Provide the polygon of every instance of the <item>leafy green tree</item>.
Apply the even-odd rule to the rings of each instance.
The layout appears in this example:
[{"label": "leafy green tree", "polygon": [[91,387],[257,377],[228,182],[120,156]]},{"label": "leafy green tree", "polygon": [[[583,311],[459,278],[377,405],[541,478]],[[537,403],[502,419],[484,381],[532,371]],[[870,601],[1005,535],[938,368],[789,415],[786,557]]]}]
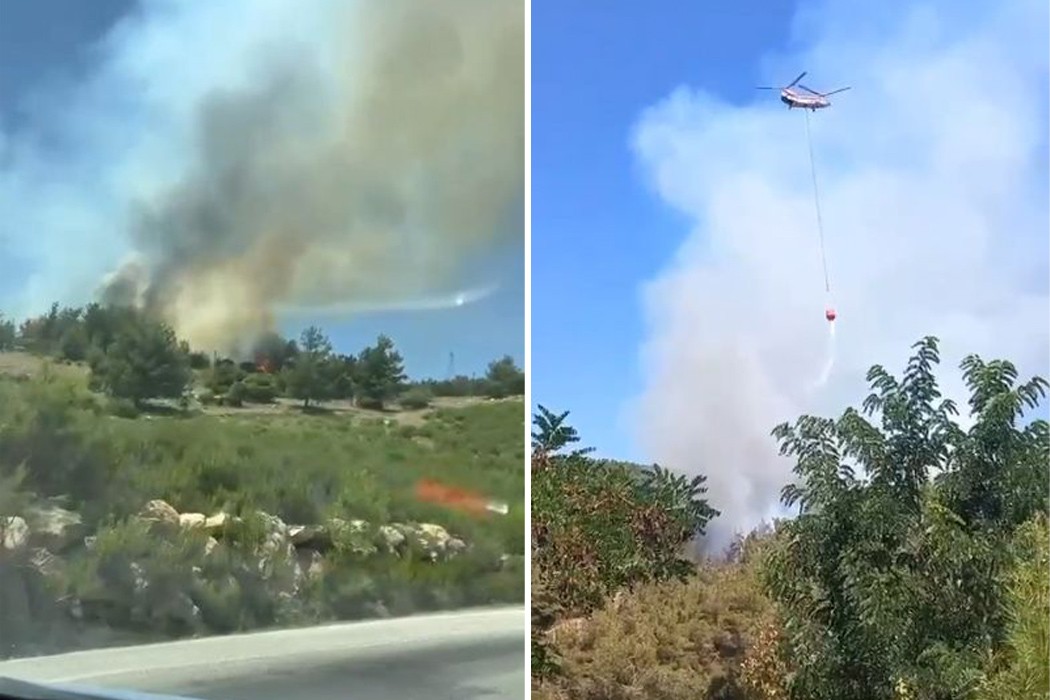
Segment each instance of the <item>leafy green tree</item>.
[{"label": "leafy green tree", "polygon": [[498,399],[507,396],[523,395],[525,391],[525,377],[522,371],[516,364],[511,356],[506,355],[498,360],[489,363],[486,374],[487,390],[488,395]]},{"label": "leafy green tree", "polygon": [[357,364],[357,394],[380,409],[398,394],[402,384],[406,378],[402,357],[396,349],[392,340],[387,335],[379,335],[376,344],[361,351]]},{"label": "leafy green tree", "polygon": [[[565,423],[570,411],[558,414],[554,413],[540,403],[533,417],[533,429],[531,433],[533,451],[542,453],[549,457],[553,457],[559,454],[568,446],[579,442],[580,438],[575,428]],[[594,448],[584,448],[571,451],[569,457],[581,457],[592,452]]]},{"label": "leafy green tree", "polygon": [[426,387],[418,386],[409,389],[400,395],[399,402],[402,407],[409,410],[420,410],[428,407],[432,403],[433,395]]},{"label": "leafy green tree", "polygon": [[31,352],[42,353],[49,353],[53,350],[61,334],[59,317],[60,313],[60,305],[54,302],[48,312],[38,317],[25,319],[19,329],[19,340],[22,346]]},{"label": "leafy green tree", "polygon": [[482,395],[486,388],[487,380],[463,375],[458,375],[453,378],[439,381],[429,380],[423,382],[429,385],[435,396],[443,396],[458,397]]},{"label": "leafy green tree", "polygon": [[1050,697],[1050,523],[1045,513],[1040,513],[1017,529],[1014,539],[1014,565],[1008,577],[1009,590],[1008,601],[1009,618],[1007,643],[994,661],[991,672],[981,685],[979,696],[982,700],[1003,700],[1040,699]]},{"label": "leafy green tree", "polygon": [[338,354],[333,359],[333,398],[343,400],[353,400],[356,387],[356,378],[358,370],[358,362],[356,356]]},{"label": "leafy green tree", "polygon": [[656,467],[650,468],[589,458],[587,449],[563,450],[579,440],[575,430],[564,423],[567,413],[555,414],[542,407],[534,419],[534,447],[532,463],[532,561],[543,573],[543,586],[570,611],[584,614],[598,607],[608,594],[644,581],[657,581],[684,576],[692,570],[692,564],[682,557],[684,544],[704,532],[707,522],[718,514],[706,501],[705,476],[689,478]]},{"label": "leafy green tree", "polygon": [[78,322],[65,330],[58,342],[58,353],[62,358],[71,362],[80,362],[86,359],[92,347],[83,324]]},{"label": "leafy green tree", "polygon": [[240,383],[243,388],[242,395],[242,400],[247,401],[266,404],[274,401],[278,394],[276,383],[276,379],[273,374],[259,373],[247,375]]},{"label": "leafy green tree", "polygon": [[207,375],[206,382],[207,388],[217,395],[222,395],[226,393],[234,383],[244,379],[244,373],[232,360],[226,359],[222,359],[216,361]]},{"label": "leafy green tree", "polygon": [[115,340],[124,326],[136,323],[140,313],[129,307],[107,306],[94,303],[85,307],[82,317],[82,326],[91,346],[105,352]]},{"label": "leafy green tree", "polygon": [[293,361],[286,366],[283,375],[286,390],[291,397],[302,400],[304,409],[309,407],[311,401],[315,402],[324,401],[331,397],[333,390],[333,372],[334,366],[331,342],[321,329],[311,325],[302,332],[299,345],[299,352]]},{"label": "leafy green tree", "polygon": [[17,330],[14,322],[0,314],[0,351],[10,351],[15,347],[17,340]]},{"label": "leafy green tree", "polygon": [[211,368],[212,362],[212,358],[207,353],[196,351],[189,354],[189,362],[191,369],[198,370],[205,370]]},{"label": "leafy green tree", "polygon": [[[109,313],[97,305],[90,305],[84,308],[74,307],[62,307],[55,302],[44,315],[24,320],[18,331],[19,343],[32,352],[55,355],[63,359],[76,362],[86,359],[93,345],[92,331],[97,324],[99,313]],[[89,319],[96,324],[91,326],[86,323]]]},{"label": "leafy green tree", "polygon": [[949,468],[937,477],[948,504],[970,528],[988,528],[1012,530],[1038,513],[1050,511],[1050,495],[1047,490],[1047,466],[1050,461],[1050,439],[1046,420],[1036,420],[1021,428],[1025,413],[1038,407],[1049,385],[1046,379],[1037,376],[1017,386],[1018,372],[1012,363],[1000,360],[985,362],[972,354],[962,361],[963,378],[971,394],[969,405],[971,415],[978,420],[965,436],[960,435],[948,457]]},{"label": "leafy green tree", "polygon": [[248,397],[249,391],[243,380],[239,380],[230,385],[223,398],[223,404],[233,407],[242,407],[244,402]]},{"label": "leafy green tree", "polygon": [[[936,338],[926,338],[914,346],[916,351],[899,380],[877,365],[867,373],[872,391],[863,404],[863,413],[850,408],[837,420],[803,416],[794,425],[782,424],[774,430],[783,454],[795,459],[797,482],[783,488],[783,503],[800,508],[798,517],[783,525],[786,545],[772,552],[766,573],[768,588],[783,612],[790,665],[798,669],[790,682],[791,696],[811,700],[864,700],[906,694],[923,698],[965,698],[980,679],[981,658],[1004,638],[1005,622],[1000,574],[1008,562],[1004,537],[1024,514],[1045,508],[1046,425],[1042,420],[1019,428],[1020,415],[1040,397],[1046,382],[1040,378],[1015,387],[1016,372],[1009,363],[986,363],[972,356],[961,365],[971,393],[972,428],[964,430],[955,420],[956,406],[942,397],[933,371],[940,360]],[[1036,497],[1017,491],[1016,484],[1033,484],[1032,464],[1043,463],[1043,484]]]},{"label": "leafy green tree", "polygon": [[143,400],[150,398],[180,398],[188,386],[191,376],[186,348],[178,340],[172,328],[165,324],[140,315],[135,322],[125,322],[106,351],[97,351],[91,358],[92,383],[115,398],[127,399],[140,406]]}]

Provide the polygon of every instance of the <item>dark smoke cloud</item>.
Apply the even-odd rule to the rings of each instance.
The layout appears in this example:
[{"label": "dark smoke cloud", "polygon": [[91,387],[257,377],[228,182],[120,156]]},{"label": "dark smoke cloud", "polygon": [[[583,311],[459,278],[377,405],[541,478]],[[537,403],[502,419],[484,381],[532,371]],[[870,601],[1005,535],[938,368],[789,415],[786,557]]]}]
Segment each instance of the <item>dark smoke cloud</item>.
[{"label": "dark smoke cloud", "polygon": [[440,3],[388,0],[359,4],[306,2],[302,11],[320,13],[315,47],[273,35],[252,45],[246,78],[209,89],[191,108],[189,148],[182,171],[145,195],[128,196],[124,213],[132,255],[103,281],[100,294],[109,302],[142,304],[165,314],[195,346],[225,350],[272,328],[278,307],[384,302],[433,294],[478,282],[464,279],[466,263],[524,241],[521,224],[506,225],[523,196],[524,103],[523,3],[509,0],[444,0]]}]

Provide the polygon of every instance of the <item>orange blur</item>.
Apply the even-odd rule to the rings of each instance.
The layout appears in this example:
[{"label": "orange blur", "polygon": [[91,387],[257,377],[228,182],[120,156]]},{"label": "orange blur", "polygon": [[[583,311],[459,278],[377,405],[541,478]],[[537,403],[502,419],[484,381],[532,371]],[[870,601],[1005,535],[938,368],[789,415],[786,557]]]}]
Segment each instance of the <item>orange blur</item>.
[{"label": "orange blur", "polygon": [[431,480],[424,479],[418,482],[415,489],[416,497],[423,501],[463,511],[475,515],[487,515],[489,500],[475,493],[462,489],[445,485]]}]

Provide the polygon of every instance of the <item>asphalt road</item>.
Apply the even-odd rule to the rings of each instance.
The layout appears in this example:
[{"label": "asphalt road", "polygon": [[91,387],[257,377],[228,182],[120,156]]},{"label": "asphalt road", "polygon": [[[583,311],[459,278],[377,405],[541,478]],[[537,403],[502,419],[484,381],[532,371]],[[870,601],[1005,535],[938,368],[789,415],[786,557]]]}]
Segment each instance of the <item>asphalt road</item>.
[{"label": "asphalt road", "polygon": [[524,608],[503,608],[322,626],[89,651],[0,662],[0,677],[53,684],[72,689],[119,689],[176,695],[207,700],[364,700],[525,699],[526,695],[526,636]]}]

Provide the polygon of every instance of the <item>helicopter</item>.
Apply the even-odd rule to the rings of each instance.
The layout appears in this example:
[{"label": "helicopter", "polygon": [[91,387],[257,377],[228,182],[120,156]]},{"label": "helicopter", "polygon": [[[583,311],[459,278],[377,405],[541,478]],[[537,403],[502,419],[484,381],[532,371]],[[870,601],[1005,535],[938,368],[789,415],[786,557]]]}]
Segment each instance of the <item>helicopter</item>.
[{"label": "helicopter", "polygon": [[[805,70],[796,79],[786,86],[780,87],[770,87],[766,86],[755,88],[766,90],[780,90],[780,100],[787,105],[789,109],[796,108],[809,109],[813,111],[830,107],[832,103],[826,98],[830,96],[850,89],[850,87],[845,87],[826,93],[820,93],[800,84],[800,80],[808,74]],[[796,84],[803,91],[810,94],[804,94],[795,88]]]}]

